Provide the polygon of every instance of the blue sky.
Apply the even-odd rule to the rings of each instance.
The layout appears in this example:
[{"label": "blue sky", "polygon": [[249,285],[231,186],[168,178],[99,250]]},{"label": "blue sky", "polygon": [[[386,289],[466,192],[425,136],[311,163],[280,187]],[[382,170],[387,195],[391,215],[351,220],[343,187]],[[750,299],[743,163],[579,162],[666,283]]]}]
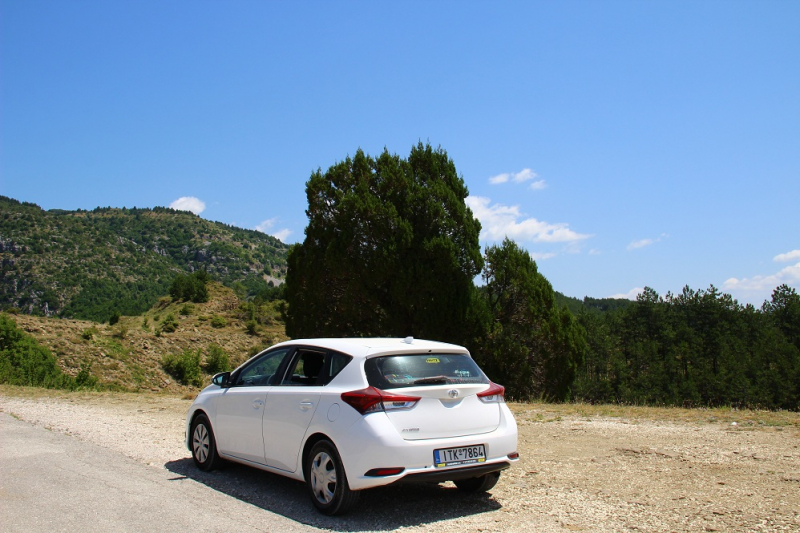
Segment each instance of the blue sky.
[{"label": "blue sky", "polygon": [[419,140],[446,149],[470,190],[469,204],[482,223],[484,245],[509,236],[530,252],[555,289],[574,297],[633,296],[646,285],[661,293],[714,286],[743,302],[760,305],[780,283],[800,287],[800,1],[429,2],[91,1],[0,1],[0,194],[50,208],[183,206],[206,218],[273,234],[290,243],[304,239],[305,183],[312,171],[330,166],[361,149],[375,156],[385,148],[404,157]]}]

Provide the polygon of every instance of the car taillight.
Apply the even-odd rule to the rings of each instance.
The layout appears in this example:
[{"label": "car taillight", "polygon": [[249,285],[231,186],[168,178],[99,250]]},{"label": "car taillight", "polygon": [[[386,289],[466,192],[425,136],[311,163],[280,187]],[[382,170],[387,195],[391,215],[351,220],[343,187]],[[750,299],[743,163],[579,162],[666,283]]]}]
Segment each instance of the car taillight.
[{"label": "car taillight", "polygon": [[492,382],[490,382],[489,388],[484,391],[477,394],[478,398],[485,403],[504,403],[504,392],[505,388],[502,386]]},{"label": "car taillight", "polygon": [[341,397],[343,401],[350,405],[360,413],[365,414],[376,412],[406,409],[412,408],[420,399],[420,397],[390,394],[374,387],[369,387],[364,389],[342,393]]},{"label": "car taillight", "polygon": [[370,477],[381,477],[397,475],[403,472],[406,469],[403,467],[391,467],[387,468],[378,468],[367,471],[363,476]]}]

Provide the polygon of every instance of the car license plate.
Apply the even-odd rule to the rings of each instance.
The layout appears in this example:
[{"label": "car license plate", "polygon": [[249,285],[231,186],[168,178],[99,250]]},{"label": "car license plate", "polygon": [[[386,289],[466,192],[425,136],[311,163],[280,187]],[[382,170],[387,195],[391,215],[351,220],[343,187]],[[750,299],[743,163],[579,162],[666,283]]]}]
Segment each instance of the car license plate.
[{"label": "car license plate", "polygon": [[468,446],[434,450],[434,464],[437,468],[442,467],[460,465],[465,465],[485,462],[486,458],[484,445],[474,445]]}]

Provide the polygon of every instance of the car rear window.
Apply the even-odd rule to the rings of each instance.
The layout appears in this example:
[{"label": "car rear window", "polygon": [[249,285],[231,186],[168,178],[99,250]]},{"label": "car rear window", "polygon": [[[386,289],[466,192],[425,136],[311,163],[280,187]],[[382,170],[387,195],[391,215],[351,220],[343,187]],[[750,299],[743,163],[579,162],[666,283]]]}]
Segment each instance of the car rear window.
[{"label": "car rear window", "polygon": [[369,384],[380,389],[389,389],[409,387],[462,384],[490,383],[488,379],[473,360],[469,356],[461,354],[414,354],[412,355],[392,355],[367,359],[365,363],[365,370]]}]

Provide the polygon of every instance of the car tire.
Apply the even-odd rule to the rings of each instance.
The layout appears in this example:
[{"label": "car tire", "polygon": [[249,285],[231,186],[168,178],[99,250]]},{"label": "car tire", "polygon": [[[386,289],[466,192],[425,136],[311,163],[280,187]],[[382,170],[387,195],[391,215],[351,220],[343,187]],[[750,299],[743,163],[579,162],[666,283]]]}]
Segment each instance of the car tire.
[{"label": "car tire", "polygon": [[197,468],[203,471],[210,471],[217,467],[221,461],[217,451],[214,434],[210,423],[208,419],[203,413],[194,418],[191,427],[191,435],[192,457]]},{"label": "car tire", "polygon": [[350,490],[341,459],[335,446],[329,440],[321,440],[314,444],[305,459],[305,479],[314,506],[322,513],[328,515],[340,515],[351,509],[359,499],[360,492]]},{"label": "car tire", "polygon": [[454,483],[460,491],[468,493],[477,493],[486,492],[492,489],[497,483],[500,477],[500,472],[493,472],[478,477],[465,479],[454,481]]}]

